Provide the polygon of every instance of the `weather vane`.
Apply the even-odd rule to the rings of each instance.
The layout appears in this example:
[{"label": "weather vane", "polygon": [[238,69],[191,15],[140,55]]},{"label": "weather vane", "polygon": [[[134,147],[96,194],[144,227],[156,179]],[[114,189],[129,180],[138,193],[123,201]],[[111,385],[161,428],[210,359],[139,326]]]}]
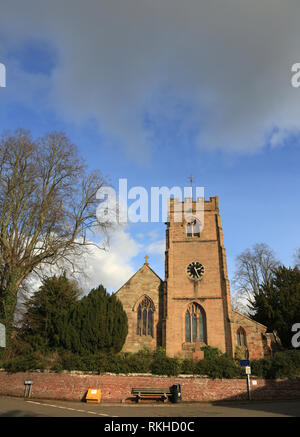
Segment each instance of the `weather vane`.
[{"label": "weather vane", "polygon": [[193,185],[195,178],[196,177],[190,176],[189,179],[191,187],[191,196],[193,199]]},{"label": "weather vane", "polygon": [[192,189],[193,187],[193,180],[196,178],[192,176],[189,177],[189,178],[191,186]]}]

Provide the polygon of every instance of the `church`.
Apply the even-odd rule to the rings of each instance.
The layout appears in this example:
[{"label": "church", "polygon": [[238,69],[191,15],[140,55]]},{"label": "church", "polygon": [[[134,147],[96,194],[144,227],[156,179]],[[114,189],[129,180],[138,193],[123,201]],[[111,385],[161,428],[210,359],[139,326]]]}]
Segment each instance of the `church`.
[{"label": "church", "polygon": [[[122,303],[128,318],[128,334],[122,351],[135,353],[145,347],[154,349],[159,346],[165,348],[167,356],[197,360],[204,358],[201,348],[207,345],[217,348],[233,357],[249,359],[259,359],[271,353],[271,336],[265,326],[232,309],[231,305],[230,288],[227,272],[226,254],[223,238],[218,196],[203,201],[203,225],[196,214],[196,201],[190,198],[190,217],[180,221],[174,219],[178,208],[178,199],[169,198],[168,219],[166,226],[165,274],[164,281],[151,268],[147,255],[143,265],[115,294]],[[184,209],[184,202],[179,202],[179,206]]]}]

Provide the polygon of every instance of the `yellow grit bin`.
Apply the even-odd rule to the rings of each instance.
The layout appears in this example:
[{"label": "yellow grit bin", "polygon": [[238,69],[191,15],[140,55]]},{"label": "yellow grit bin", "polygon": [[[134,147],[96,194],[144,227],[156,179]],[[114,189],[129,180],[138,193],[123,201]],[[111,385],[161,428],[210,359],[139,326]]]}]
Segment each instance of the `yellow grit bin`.
[{"label": "yellow grit bin", "polygon": [[93,388],[89,388],[86,397],[86,402],[89,403],[100,403],[101,399],[101,390],[99,389]]}]

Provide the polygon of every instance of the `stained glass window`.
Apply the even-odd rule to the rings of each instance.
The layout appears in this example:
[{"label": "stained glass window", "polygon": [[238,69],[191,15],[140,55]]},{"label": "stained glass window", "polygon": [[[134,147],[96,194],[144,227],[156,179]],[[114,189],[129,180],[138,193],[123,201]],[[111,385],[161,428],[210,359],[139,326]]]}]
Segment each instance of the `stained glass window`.
[{"label": "stained glass window", "polygon": [[205,314],[203,309],[196,303],[191,303],[188,308],[185,315],[185,340],[187,343],[194,342],[198,341],[206,343],[206,327]]},{"label": "stained glass window", "polygon": [[237,344],[240,346],[246,346],[246,335],[244,329],[240,327],[237,332]]},{"label": "stained glass window", "polygon": [[149,336],[153,336],[153,311],[150,309],[149,308],[148,315],[148,334]]},{"label": "stained glass window", "polygon": [[198,317],[199,327],[199,339],[201,342],[205,342],[205,336],[204,323],[204,319],[202,311],[200,311],[199,318]]},{"label": "stained glass window", "polygon": [[197,318],[196,314],[193,314],[192,319],[192,334],[193,342],[195,342],[197,338]]},{"label": "stained glass window", "polygon": [[137,335],[141,335],[142,333],[141,319],[142,319],[141,307],[139,305],[137,313]]},{"label": "stained glass window", "polygon": [[154,337],[153,336],[153,321],[154,305],[152,300],[147,296],[145,296],[143,300],[140,303],[137,310],[137,335],[146,335]]},{"label": "stained glass window", "polygon": [[189,311],[186,312],[185,321],[185,341],[187,342],[191,342],[191,322],[190,315]]}]

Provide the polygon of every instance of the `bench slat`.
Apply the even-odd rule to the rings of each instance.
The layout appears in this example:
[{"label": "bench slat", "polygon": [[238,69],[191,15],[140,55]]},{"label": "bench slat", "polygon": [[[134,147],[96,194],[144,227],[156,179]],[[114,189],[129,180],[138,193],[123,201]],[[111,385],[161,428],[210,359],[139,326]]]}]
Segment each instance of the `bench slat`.
[{"label": "bench slat", "polygon": [[156,390],[164,390],[162,391],[168,390],[168,391],[170,390],[169,387],[133,387],[132,390],[150,390],[148,389],[153,390],[151,389]]},{"label": "bench slat", "polygon": [[136,397],[136,401],[139,402],[140,398],[144,398],[159,397],[165,402],[168,398],[168,396],[172,395],[170,388],[166,387],[134,387],[133,389],[132,387],[132,392]]},{"label": "bench slat", "polygon": [[136,389],[138,390],[132,390],[132,393],[149,394],[172,394],[169,389],[164,390],[158,389],[160,390],[156,390],[150,389],[142,390]]}]

